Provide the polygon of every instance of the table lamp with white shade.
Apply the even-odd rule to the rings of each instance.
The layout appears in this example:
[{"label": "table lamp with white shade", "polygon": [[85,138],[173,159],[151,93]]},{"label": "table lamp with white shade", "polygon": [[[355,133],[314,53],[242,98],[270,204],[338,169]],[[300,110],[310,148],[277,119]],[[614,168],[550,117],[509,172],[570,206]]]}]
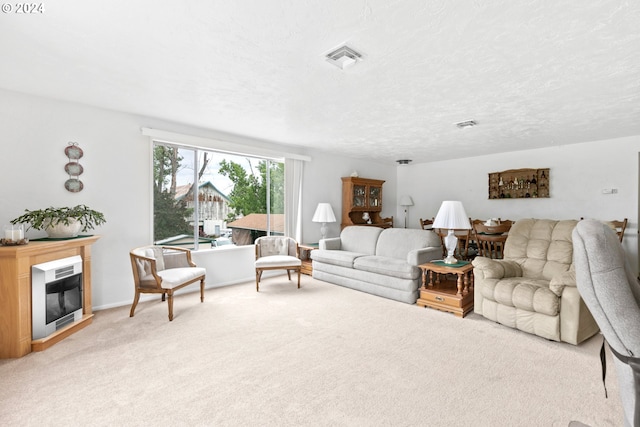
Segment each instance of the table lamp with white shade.
[{"label": "table lamp with white shade", "polygon": [[460,201],[443,201],[435,219],[433,224],[433,228],[445,229],[449,230],[447,236],[443,239],[447,250],[447,256],[444,261],[447,264],[455,264],[459,261],[454,257],[458,239],[455,235],[454,230],[465,229],[471,229],[471,224],[464,208]]},{"label": "table lamp with white shade", "polygon": [[313,222],[322,222],[321,230],[320,228],[322,239],[326,239],[327,227],[326,223],[336,222],[336,218],[330,203],[319,203],[312,219]]}]

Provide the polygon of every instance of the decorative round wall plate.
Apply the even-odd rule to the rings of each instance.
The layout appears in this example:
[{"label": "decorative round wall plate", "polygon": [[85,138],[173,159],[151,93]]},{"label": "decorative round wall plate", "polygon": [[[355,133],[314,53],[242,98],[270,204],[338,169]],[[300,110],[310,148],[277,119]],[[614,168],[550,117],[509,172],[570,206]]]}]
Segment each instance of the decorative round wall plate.
[{"label": "decorative round wall plate", "polygon": [[70,192],[75,193],[80,192],[83,188],[83,183],[79,179],[73,178],[67,180],[64,185],[66,189]]},{"label": "decorative round wall plate", "polygon": [[65,148],[65,153],[69,159],[74,160],[76,160],[82,158],[83,154],[82,150],[79,146],[75,145],[70,145]]},{"label": "decorative round wall plate", "polygon": [[78,176],[82,174],[83,172],[83,166],[76,162],[70,162],[66,164],[64,168],[67,174],[71,176]]}]

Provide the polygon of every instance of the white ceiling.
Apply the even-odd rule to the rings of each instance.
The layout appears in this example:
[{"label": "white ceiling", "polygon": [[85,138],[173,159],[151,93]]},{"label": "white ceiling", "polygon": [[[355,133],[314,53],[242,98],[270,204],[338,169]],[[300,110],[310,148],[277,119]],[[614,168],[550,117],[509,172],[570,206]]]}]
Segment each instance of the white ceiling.
[{"label": "white ceiling", "polygon": [[[44,1],[44,14],[0,13],[0,84],[2,88],[169,120],[194,126],[283,143],[319,148],[329,152],[387,162],[404,159],[422,162],[590,141],[640,134],[640,2],[636,0],[484,0],[257,0],[173,1],[144,0]],[[343,71],[326,62],[323,55],[344,42],[362,53],[365,60]],[[471,119],[478,121],[477,127],[460,131],[453,123]]]}]

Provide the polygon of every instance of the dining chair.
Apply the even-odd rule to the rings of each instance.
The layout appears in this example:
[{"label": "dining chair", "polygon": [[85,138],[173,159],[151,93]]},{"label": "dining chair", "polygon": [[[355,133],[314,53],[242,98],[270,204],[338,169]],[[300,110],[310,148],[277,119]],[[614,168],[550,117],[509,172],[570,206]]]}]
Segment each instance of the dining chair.
[{"label": "dining chair", "polygon": [[479,219],[475,219],[469,218],[469,222],[470,222],[472,228],[470,232],[469,238],[468,249],[470,256],[477,256],[479,251],[478,244],[475,239],[475,234],[473,230],[474,224],[479,223],[483,223],[486,221]]},{"label": "dining chair", "polygon": [[[469,243],[471,239],[471,234],[472,234],[470,229],[454,229],[454,233],[458,240],[457,245],[454,256],[459,260],[469,260]],[[448,235],[448,229],[443,229],[437,228],[432,230],[440,237],[443,253],[443,258],[447,257],[447,250],[444,242],[444,238]]]},{"label": "dining chair", "polygon": [[623,241],[624,233],[625,230],[627,225],[628,220],[629,219],[625,218],[621,221],[620,221],[615,220],[607,222],[615,229],[621,243]]},{"label": "dining chair", "polygon": [[300,278],[302,262],[299,256],[299,247],[297,241],[291,237],[281,236],[264,236],[255,240],[255,261],[256,283],[256,291],[259,291],[259,284],[263,271],[268,270],[287,270],[288,280],[291,280],[291,271],[297,271],[298,276],[297,287],[300,288]]},{"label": "dining chair", "polygon": [[511,223],[507,223],[490,226],[483,223],[475,223],[473,226],[474,238],[478,248],[478,254],[481,256],[494,259],[502,259],[504,254],[504,247],[509,231],[511,227]]},{"label": "dining chair", "polygon": [[382,225],[386,227],[388,227],[387,226],[392,228],[394,225],[393,215],[389,217],[381,218]]},{"label": "dining chair", "polygon": [[498,224],[501,225],[507,225],[512,226],[515,222],[516,221],[508,220],[503,220],[499,218],[498,220]]},{"label": "dining chair", "polygon": [[198,267],[191,259],[191,251],[185,248],[172,246],[156,246],[152,245],[136,248],[130,251],[130,257],[133,273],[135,289],[134,300],[130,312],[130,317],[133,317],[141,293],[157,293],[162,294],[162,301],[168,300],[168,320],[173,321],[173,296],[175,291],[196,282],[200,281],[200,300],[204,302],[204,289],[206,272],[205,268]]},{"label": "dining chair", "polygon": [[434,220],[434,218],[430,219],[424,219],[420,218],[420,225],[423,230],[431,230]]}]

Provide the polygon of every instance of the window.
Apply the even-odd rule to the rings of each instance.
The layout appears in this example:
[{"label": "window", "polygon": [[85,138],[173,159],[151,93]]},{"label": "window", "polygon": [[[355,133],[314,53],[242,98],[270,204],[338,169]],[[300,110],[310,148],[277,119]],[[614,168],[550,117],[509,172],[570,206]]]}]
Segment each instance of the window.
[{"label": "window", "polygon": [[159,244],[176,245],[197,249],[218,248],[233,245],[252,245],[257,237],[269,234],[284,234],[284,163],[280,160],[233,154],[156,141],[153,145],[153,165],[154,243]]}]

